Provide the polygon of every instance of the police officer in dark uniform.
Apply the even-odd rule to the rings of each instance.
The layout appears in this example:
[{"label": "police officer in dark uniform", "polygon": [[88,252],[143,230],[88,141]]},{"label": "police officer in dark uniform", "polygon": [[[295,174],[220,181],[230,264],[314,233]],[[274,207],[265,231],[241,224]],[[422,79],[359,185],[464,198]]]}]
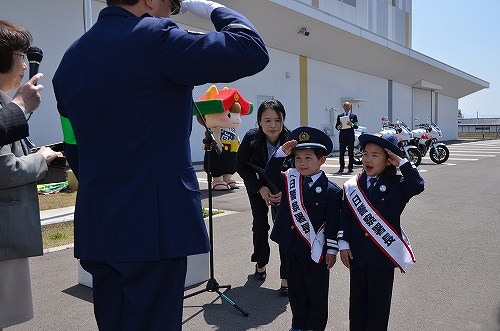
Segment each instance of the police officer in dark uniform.
[{"label": "police officer in dark uniform", "polygon": [[[75,256],[80,259],[83,268],[93,275],[94,312],[100,330],[156,330],[181,331],[183,300],[188,256],[208,252],[210,247],[202,210],[200,189],[191,160],[190,137],[192,125],[193,87],[211,82],[229,82],[258,73],[267,65],[269,58],[264,42],[252,24],[244,16],[216,2],[201,0],[186,0],[179,4],[179,0],[107,0],[107,7],[100,12],[97,22],[67,50],[53,78],[54,90],[63,128],[66,156],[79,182],[77,202],[75,208]],[[211,21],[216,30],[205,34],[182,30],[169,16],[173,13],[186,11]]]},{"label": "police officer in dark uniform", "polygon": [[[343,105],[344,112],[338,115],[337,118],[336,127],[339,131],[340,154],[339,158],[340,168],[338,172],[341,173],[344,171],[345,167],[344,155],[347,147],[348,153],[348,172],[351,173],[353,172],[354,159],[354,148],[355,136],[354,129],[358,129],[358,120],[356,115],[352,113],[352,104],[349,102],[344,102]],[[341,117],[345,117],[346,116],[350,118],[347,122],[347,127],[342,125]]]}]

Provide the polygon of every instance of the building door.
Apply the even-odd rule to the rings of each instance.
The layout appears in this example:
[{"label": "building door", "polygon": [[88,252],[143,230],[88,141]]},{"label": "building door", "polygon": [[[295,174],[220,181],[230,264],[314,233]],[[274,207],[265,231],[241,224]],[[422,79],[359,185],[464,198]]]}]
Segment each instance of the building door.
[{"label": "building door", "polygon": [[[416,124],[422,123],[426,123],[428,117],[430,122],[433,120],[432,101],[432,97],[433,91],[423,89],[413,88],[413,90],[412,123],[414,128]],[[415,118],[419,118],[417,122]]]}]

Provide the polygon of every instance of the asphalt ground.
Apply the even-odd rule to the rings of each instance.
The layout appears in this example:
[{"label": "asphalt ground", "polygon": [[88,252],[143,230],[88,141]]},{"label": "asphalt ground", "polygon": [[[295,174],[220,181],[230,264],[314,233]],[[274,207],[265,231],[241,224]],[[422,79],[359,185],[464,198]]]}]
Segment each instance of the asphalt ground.
[{"label": "asphalt ground", "polygon": [[[464,141],[449,145],[451,157],[445,164],[435,164],[426,156],[419,168],[426,182],[425,191],[411,200],[404,211],[402,224],[411,241],[417,261],[405,275],[396,270],[389,330],[500,330],[500,233],[498,200],[500,195],[500,140]],[[213,219],[214,261],[214,277],[220,285],[231,285],[231,290],[222,289],[227,297],[248,312],[249,316],[245,317],[215,292],[204,292],[184,300],[183,330],[190,331],[218,330],[227,331],[260,330],[289,330],[291,322],[291,313],[287,298],[279,296],[278,247],[272,242],[271,260],[267,268],[268,278],[263,282],[253,278],[254,266],[250,259],[252,249],[251,212],[244,187],[226,192],[214,192],[213,208],[231,211]],[[77,266],[72,247],[30,259],[35,316],[31,321],[5,329],[6,331],[25,330],[97,330],[93,314],[91,289],[78,284]],[[348,271],[339,260],[331,271],[328,330],[348,330],[348,300],[349,282]],[[338,169],[338,157],[329,157],[323,169],[331,180],[342,185],[350,176],[334,174]],[[204,206],[208,206],[206,173],[198,171]],[[197,287],[187,290],[186,294],[206,288],[206,281]],[[354,172],[362,171],[359,165]]]}]

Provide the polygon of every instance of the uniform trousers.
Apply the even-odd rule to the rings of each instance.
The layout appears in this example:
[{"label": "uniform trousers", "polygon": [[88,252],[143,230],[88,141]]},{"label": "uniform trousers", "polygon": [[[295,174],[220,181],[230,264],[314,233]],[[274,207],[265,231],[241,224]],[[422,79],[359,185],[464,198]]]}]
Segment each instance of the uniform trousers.
[{"label": "uniform trousers", "polygon": [[394,268],[377,268],[367,265],[363,267],[350,267],[350,305],[349,309],[350,331],[383,331],[387,330],[391,303],[394,275]]},{"label": "uniform trousers", "polygon": [[120,263],[110,262],[81,261],[81,266],[93,276],[93,290],[94,312],[98,327],[100,331],[180,331],[182,327],[182,314],[185,278],[187,270],[187,257],[171,258],[158,261]]},{"label": "uniform trousers", "polygon": [[[341,134],[339,139],[340,149],[340,154],[339,159],[340,169],[344,169],[345,167],[345,162],[344,157],[346,149],[348,150],[348,169],[353,169],[354,161],[354,139],[355,141],[354,135],[349,135],[345,134],[343,135]],[[348,130],[350,129],[345,129]]]},{"label": "uniform trousers", "polygon": [[310,257],[304,257],[293,253],[289,250],[287,255],[289,268],[288,286],[289,290],[288,296],[292,313],[292,329],[299,329],[320,331],[325,330],[328,316],[329,271],[323,258],[320,264],[314,262]]},{"label": "uniform trousers", "polygon": [[[251,261],[257,263],[259,267],[263,267],[268,264],[270,256],[269,233],[270,227],[268,214],[269,208],[264,200],[258,192],[257,194],[247,191],[249,198],[253,219],[252,227],[253,237],[253,244],[254,250],[251,256]],[[287,259],[286,257],[287,251],[280,246],[279,248],[280,260],[280,279],[288,279],[288,272]],[[273,211],[273,219],[275,215]]]}]

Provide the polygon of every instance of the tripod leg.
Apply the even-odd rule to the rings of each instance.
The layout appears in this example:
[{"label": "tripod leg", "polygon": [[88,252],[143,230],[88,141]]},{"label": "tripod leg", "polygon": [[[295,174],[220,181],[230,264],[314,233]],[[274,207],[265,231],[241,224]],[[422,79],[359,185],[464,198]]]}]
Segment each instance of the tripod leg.
[{"label": "tripod leg", "polygon": [[230,299],[224,294],[218,290],[215,291],[225,300],[230,304],[237,309],[242,313],[244,317],[246,317],[250,314],[248,312],[244,310],[240,307],[234,302]]}]

